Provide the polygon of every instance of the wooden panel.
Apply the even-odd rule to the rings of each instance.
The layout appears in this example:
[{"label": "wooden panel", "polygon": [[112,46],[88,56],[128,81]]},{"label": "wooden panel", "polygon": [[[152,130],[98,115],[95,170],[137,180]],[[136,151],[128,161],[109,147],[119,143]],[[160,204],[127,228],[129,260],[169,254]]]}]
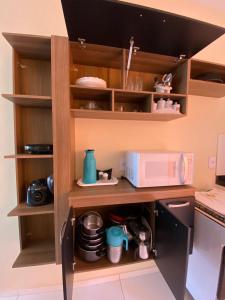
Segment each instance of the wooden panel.
[{"label": "wooden panel", "polygon": [[218,83],[205,81],[191,79],[189,83],[189,94],[192,95],[203,96],[208,97],[221,98],[225,96],[225,84]]},{"label": "wooden panel", "polygon": [[7,155],[3,157],[7,159],[13,158],[11,159],[32,159],[47,158],[53,158],[53,155],[49,154],[44,154],[40,155],[36,154],[15,154],[11,155]]},{"label": "wooden panel", "polygon": [[25,144],[39,144],[37,143],[43,144],[47,143],[48,144],[52,144],[52,114],[51,109],[43,108],[39,108],[21,107],[20,111],[17,107],[18,116],[17,121],[17,131],[16,133],[18,138],[17,141],[17,152],[19,153],[23,152],[23,148]]},{"label": "wooden panel", "polygon": [[53,214],[46,214],[42,215],[37,215],[23,216],[19,217],[21,221],[22,225],[22,230],[24,242],[22,246],[23,249],[28,248],[30,244],[34,241],[48,240],[50,241],[54,240],[54,218]]},{"label": "wooden panel", "polygon": [[194,187],[188,186],[162,187],[148,188],[135,188],[126,180],[120,180],[118,185],[114,186],[96,187],[80,187],[76,185],[74,186],[72,191],[69,195],[69,204],[75,208],[80,207],[97,206],[106,205],[121,204],[132,203],[151,202],[156,200],[172,198],[184,197],[193,196],[195,191]]},{"label": "wooden panel", "polygon": [[55,257],[54,240],[42,240],[38,241],[32,241],[29,245],[29,247],[25,248],[21,251],[13,265],[13,268],[35,266],[46,264],[50,264],[55,262]]},{"label": "wooden panel", "polygon": [[15,104],[22,105],[20,106],[37,107],[51,107],[51,97],[45,96],[27,95],[9,94],[2,94],[2,98],[3,97],[8,100]]},{"label": "wooden panel", "polygon": [[54,204],[52,203],[45,205],[41,206],[31,207],[27,206],[26,203],[19,203],[14,209],[8,213],[8,216],[22,216],[46,214],[53,214],[54,212]]},{"label": "wooden panel", "polygon": [[122,52],[123,50],[119,48],[109,47],[100,45],[90,44],[85,43],[86,48],[82,48],[80,43],[74,42],[70,42],[70,46],[72,57],[72,63],[77,64],[84,65],[101,67],[112,68],[120,69],[122,64]]},{"label": "wooden panel", "polygon": [[5,38],[13,48],[14,49],[23,57],[27,58],[48,59],[50,58],[51,50],[51,41],[50,37],[38,36],[24,34],[12,33],[5,33],[4,31],[3,35]]},{"label": "wooden panel", "polygon": [[91,76],[92,77],[97,77],[102,79],[106,81],[108,89],[109,88],[121,88],[122,86],[122,74],[121,69],[110,68],[102,67],[90,66],[86,65],[82,65],[78,64],[80,65],[73,65],[71,68],[71,84],[75,84],[76,80],[81,77]]},{"label": "wooden panel", "polygon": [[187,94],[187,90],[189,77],[188,74],[189,76],[188,68],[189,64],[188,60],[185,61],[180,63],[176,69],[173,74],[174,77],[172,83],[172,88],[173,86],[172,92],[175,93]]},{"label": "wooden panel", "polygon": [[67,195],[71,189],[74,173],[74,131],[73,129],[74,123],[70,115],[70,90],[69,69],[70,65],[69,44],[67,37],[62,37],[52,36],[52,88],[53,110],[53,136],[54,158],[54,182],[55,210],[55,227],[56,249],[56,260],[58,264],[61,260],[60,239],[60,229],[68,214],[68,206]]},{"label": "wooden panel", "polygon": [[18,68],[19,76],[18,81],[18,85],[14,93],[21,94],[33,95],[50,96],[51,94],[51,65],[50,61],[41,60],[29,59],[20,58],[16,67]]}]

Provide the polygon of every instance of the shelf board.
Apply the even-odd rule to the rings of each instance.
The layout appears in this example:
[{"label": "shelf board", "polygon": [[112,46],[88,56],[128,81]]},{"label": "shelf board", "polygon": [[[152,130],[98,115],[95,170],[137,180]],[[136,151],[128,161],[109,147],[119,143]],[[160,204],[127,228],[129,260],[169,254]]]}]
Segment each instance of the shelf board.
[{"label": "shelf board", "polygon": [[84,207],[99,206],[119,204],[126,204],[135,203],[150,202],[162,199],[174,198],[194,196],[195,189],[191,186],[176,186],[164,187],[142,188],[136,188],[131,185],[126,179],[121,179],[117,185],[112,186],[90,187],[79,187],[76,183],[72,190],[69,194],[69,205],[75,208]]},{"label": "shelf board", "polygon": [[50,214],[54,214],[54,204],[52,203],[46,205],[34,207],[30,207],[25,204],[27,203],[20,203],[12,210],[8,213],[8,216],[24,216],[33,215]]},{"label": "shelf board", "polygon": [[100,119],[104,119],[125,120],[129,120],[150,121],[168,121],[184,117],[187,115],[181,114],[174,114],[158,113],[136,112],[124,112],[114,111],[116,112],[108,111],[98,110],[78,109],[71,109],[71,115],[76,118],[81,118]]},{"label": "shelf board", "polygon": [[189,81],[189,94],[192,95],[203,96],[208,97],[221,98],[225,96],[225,84],[213,82],[198,80],[192,79],[190,80]]},{"label": "shelf board", "polygon": [[14,103],[15,104],[28,107],[51,107],[52,105],[52,101],[51,96],[45,96],[29,95],[11,94],[2,94],[2,97]]},{"label": "shelf board", "polygon": [[42,158],[46,159],[53,158],[53,154],[13,154],[11,155],[7,155],[3,157],[6,159],[42,159]]},{"label": "shelf board", "polygon": [[24,58],[41,59],[50,59],[51,55],[51,39],[50,37],[42,36],[38,36],[23,34],[13,33],[9,33],[3,32],[5,33],[2,33],[5,38],[12,47],[19,54]]},{"label": "shelf board", "polygon": [[104,257],[99,260],[100,261],[94,262],[86,262],[81,259],[77,256],[75,258],[76,264],[75,268],[75,272],[80,273],[78,272],[93,271],[100,269],[120,267],[123,266],[136,263],[150,262],[154,263],[153,258],[151,258],[147,260],[134,260],[134,256],[133,251],[127,251],[129,252],[123,251],[123,254],[121,260],[118,264],[112,264],[107,258],[107,256]]},{"label": "shelf board", "polygon": [[165,98],[178,99],[187,97],[187,94],[170,93],[162,93],[152,92],[152,93],[154,97],[154,98],[161,97]]},{"label": "shelf board", "polygon": [[36,240],[34,241],[30,241],[26,248],[22,249],[16,260],[13,265],[13,268],[32,266],[42,265],[47,264],[55,263],[55,245],[54,240]]}]

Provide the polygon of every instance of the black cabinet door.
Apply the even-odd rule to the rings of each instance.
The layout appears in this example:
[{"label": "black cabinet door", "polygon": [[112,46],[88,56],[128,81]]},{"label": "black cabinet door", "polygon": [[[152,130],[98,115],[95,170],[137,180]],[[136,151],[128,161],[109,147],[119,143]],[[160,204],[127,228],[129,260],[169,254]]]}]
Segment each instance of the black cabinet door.
[{"label": "black cabinet door", "polygon": [[74,267],[74,242],[73,244],[74,236],[74,232],[75,220],[73,217],[73,209],[71,208],[69,212],[68,218],[67,220],[64,224],[62,228],[61,235],[62,260],[62,266],[63,286],[64,300],[72,300],[73,289]]},{"label": "black cabinet door", "polygon": [[194,198],[183,198],[181,199],[173,199],[158,201],[156,205],[157,211],[155,234],[156,264],[174,295],[177,300],[183,300],[185,292],[187,268],[188,264],[188,258],[191,247],[193,231],[194,209]]}]

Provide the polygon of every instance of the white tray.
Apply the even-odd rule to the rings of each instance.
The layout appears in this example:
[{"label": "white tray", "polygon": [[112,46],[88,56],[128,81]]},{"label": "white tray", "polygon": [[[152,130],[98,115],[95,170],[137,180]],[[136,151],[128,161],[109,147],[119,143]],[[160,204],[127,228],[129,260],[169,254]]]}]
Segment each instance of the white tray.
[{"label": "white tray", "polygon": [[118,179],[116,177],[112,177],[111,179],[106,181],[100,180],[99,179],[96,183],[92,184],[87,184],[83,183],[82,179],[79,179],[77,182],[78,185],[82,187],[97,186],[101,186],[114,185],[118,184]]}]

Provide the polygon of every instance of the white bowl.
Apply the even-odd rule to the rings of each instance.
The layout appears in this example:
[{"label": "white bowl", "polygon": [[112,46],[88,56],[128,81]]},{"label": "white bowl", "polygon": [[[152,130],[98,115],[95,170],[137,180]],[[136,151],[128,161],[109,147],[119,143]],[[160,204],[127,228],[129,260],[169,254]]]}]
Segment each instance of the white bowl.
[{"label": "white bowl", "polygon": [[87,87],[102,88],[106,88],[107,86],[106,81],[100,78],[96,77],[82,77],[78,79],[77,79],[75,83],[77,85],[83,87]]}]

